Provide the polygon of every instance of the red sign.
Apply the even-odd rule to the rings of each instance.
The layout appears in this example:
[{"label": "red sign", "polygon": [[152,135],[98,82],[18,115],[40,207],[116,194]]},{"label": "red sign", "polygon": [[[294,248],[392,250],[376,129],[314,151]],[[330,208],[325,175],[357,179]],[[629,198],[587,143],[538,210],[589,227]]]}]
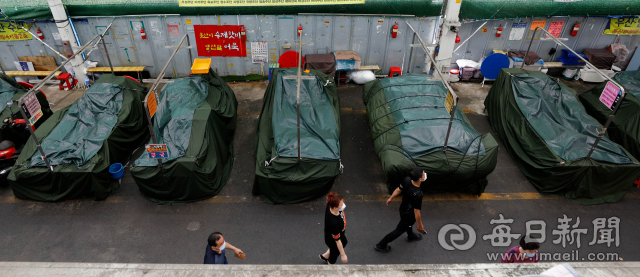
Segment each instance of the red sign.
[{"label": "red sign", "polygon": [[198,52],[198,56],[212,56],[235,57],[246,57],[246,42],[242,40],[240,30],[243,25],[194,25],[194,30],[196,37],[196,43]]}]

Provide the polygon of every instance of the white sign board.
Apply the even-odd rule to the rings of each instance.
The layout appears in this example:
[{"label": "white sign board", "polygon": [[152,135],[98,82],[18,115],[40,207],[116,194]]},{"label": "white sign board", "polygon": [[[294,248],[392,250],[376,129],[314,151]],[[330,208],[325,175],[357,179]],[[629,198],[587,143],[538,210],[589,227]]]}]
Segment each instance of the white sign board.
[{"label": "white sign board", "polygon": [[267,63],[268,61],[268,43],[266,42],[251,42],[252,63]]},{"label": "white sign board", "polygon": [[524,36],[527,24],[528,23],[513,23],[509,36],[509,40],[512,41],[518,40],[522,40],[523,36]]}]

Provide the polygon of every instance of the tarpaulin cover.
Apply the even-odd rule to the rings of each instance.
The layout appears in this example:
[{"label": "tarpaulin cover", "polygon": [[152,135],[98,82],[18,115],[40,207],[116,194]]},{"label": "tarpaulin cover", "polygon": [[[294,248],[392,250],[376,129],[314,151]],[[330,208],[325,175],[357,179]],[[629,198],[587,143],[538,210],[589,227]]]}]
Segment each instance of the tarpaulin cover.
[{"label": "tarpaulin cover", "polygon": [[336,63],[335,58],[333,54],[307,54],[305,57],[306,62],[305,65],[305,69],[315,69],[320,71],[327,75],[331,76],[335,76],[335,70]]},{"label": "tarpaulin cover", "polygon": [[586,49],[582,52],[587,58],[588,61],[593,64],[596,68],[610,70],[612,66],[616,59],[616,56],[612,53],[605,49]]},{"label": "tarpaulin cover", "polygon": [[[105,74],[74,104],[56,112],[36,130],[36,136],[43,142],[43,146],[48,145],[46,152],[53,157],[52,161],[64,162],[53,167],[53,173],[46,167],[32,166],[32,156],[40,161],[39,153],[32,139],[28,141],[8,179],[17,198],[42,201],[56,201],[84,197],[89,197],[99,200],[104,199],[113,193],[119,186],[118,181],[111,178],[107,168],[114,163],[125,163],[135,149],[148,140],[149,135],[142,104],[147,89],[144,85],[130,79],[109,74]],[[77,150],[61,142],[52,141],[53,136],[77,145]],[[82,132],[94,123],[99,126],[91,132]],[[72,142],[70,138],[83,133],[84,137]],[[61,130],[70,132],[68,137],[60,135]],[[120,107],[114,118],[111,112],[116,110],[116,106]],[[52,148],[57,142],[60,148]],[[109,123],[115,118],[115,125]],[[70,121],[75,128],[69,128]],[[67,151],[56,153],[58,149]]]},{"label": "tarpaulin cover", "polygon": [[274,70],[274,75],[265,93],[257,132],[256,147],[256,176],[253,188],[253,195],[264,195],[265,202],[275,204],[297,203],[313,199],[326,194],[331,187],[335,178],[340,172],[340,123],[339,100],[333,78],[312,68],[309,73],[304,73],[300,93],[300,134],[302,159],[298,161],[297,127],[296,68]]},{"label": "tarpaulin cover", "polygon": [[487,184],[486,176],[493,171],[497,162],[498,145],[490,134],[481,135],[473,128],[461,109],[456,110],[448,141],[446,153],[443,149],[449,122],[451,117],[444,105],[447,94],[447,90],[441,81],[429,80],[427,75],[413,74],[405,74],[401,76],[372,81],[365,84],[363,95],[376,152],[382,163],[383,170],[386,176],[388,189],[390,193],[396,188],[403,178],[407,176],[412,167],[421,166],[429,176],[422,189],[430,192],[457,192],[481,194]]},{"label": "tarpaulin cover", "polygon": [[[18,113],[17,118],[22,119],[22,115],[19,111],[18,104],[18,100],[29,91],[25,89],[12,78],[4,74],[0,73],[0,121],[4,120],[5,118],[10,117],[12,113]],[[34,93],[40,104],[43,115],[34,125],[36,129],[49,118],[53,113],[50,108],[50,106],[45,96],[39,90]],[[7,108],[7,104],[8,100],[13,102],[11,107]],[[0,141],[2,141],[2,137],[0,137]]]},{"label": "tarpaulin cover", "polygon": [[[626,95],[615,116],[608,127],[607,132],[609,139],[619,144],[631,153],[636,159],[640,159],[640,71],[626,71],[617,73],[613,79],[626,89]],[[612,112],[612,110],[605,106],[599,99],[607,83],[607,81],[589,91],[578,94],[578,98],[581,102],[588,114],[595,118],[600,124],[604,125]]]},{"label": "tarpaulin cover", "polygon": [[153,118],[153,125],[157,143],[167,144],[170,157],[162,159],[162,168],[158,167],[158,159],[149,159],[146,151],[137,159],[130,171],[142,194],[148,199],[158,204],[175,204],[192,202],[216,196],[223,187],[231,174],[234,158],[233,137],[237,122],[237,102],[233,90],[211,69],[208,74],[200,74],[178,79],[164,86],[159,94],[158,109]]},{"label": "tarpaulin cover", "polygon": [[[115,125],[123,102],[123,93],[124,87],[110,83],[95,83],[70,108],[61,121],[45,139],[41,141],[41,146],[48,158],[50,165],[57,165],[74,163],[78,166],[82,166],[96,154],[102,147],[104,141]],[[39,153],[34,153],[31,159],[31,166],[47,166]]]},{"label": "tarpaulin cover", "polygon": [[511,156],[525,175],[541,193],[558,194],[583,204],[594,204],[620,201],[640,175],[640,163],[621,147],[608,139],[602,139],[590,158],[586,157],[602,127],[591,117],[586,112],[575,97],[572,89],[542,73],[511,68],[502,70],[486,98],[485,103],[492,128],[500,137]]}]

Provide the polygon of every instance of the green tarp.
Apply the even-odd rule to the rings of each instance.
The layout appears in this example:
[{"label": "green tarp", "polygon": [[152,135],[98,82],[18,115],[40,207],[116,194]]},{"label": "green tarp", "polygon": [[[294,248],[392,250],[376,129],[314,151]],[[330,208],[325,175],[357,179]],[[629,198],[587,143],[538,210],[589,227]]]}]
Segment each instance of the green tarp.
[{"label": "green tarp", "polygon": [[[19,113],[18,100],[29,91],[25,89],[12,78],[4,74],[0,73],[0,121],[11,116],[12,113],[18,112],[17,118],[22,118],[22,114]],[[53,113],[47,100],[44,94],[42,94],[39,89],[35,94],[41,106],[43,113],[42,117],[35,123],[34,127],[37,128],[49,118]],[[9,100],[13,102],[11,107],[7,108],[7,103]],[[0,142],[2,138],[0,134]]]},{"label": "green tarp", "polygon": [[[625,88],[627,93],[617,112],[617,113],[608,127],[607,132],[608,138],[619,144],[632,154],[635,158],[640,160],[640,71],[628,71],[617,73],[613,79]],[[589,91],[578,94],[578,98],[589,115],[595,118],[600,124],[604,125],[612,112],[612,110],[605,106],[599,99],[605,87],[607,82],[603,83]]]},{"label": "green tarp", "polygon": [[[149,138],[142,102],[147,90],[145,86],[127,78],[105,74],[74,104],[56,112],[36,130],[37,137],[42,141],[47,141],[50,135],[60,136],[60,130],[68,130],[70,136],[84,133],[84,139],[77,141],[82,150],[75,150],[60,142],[52,142],[60,144],[60,148],[49,148],[50,153],[59,158],[68,156],[75,158],[61,161],[65,163],[54,166],[52,173],[48,168],[40,166],[31,166],[33,157],[38,157],[39,153],[33,141],[28,141],[8,179],[17,198],[43,201],[58,201],[75,198],[88,197],[98,200],[105,199],[119,187],[119,182],[111,178],[107,168],[114,163],[125,164],[134,149],[141,146]],[[113,111],[114,107],[113,101],[117,101],[121,101],[115,124],[111,127],[107,124],[97,123],[111,116],[108,111]],[[105,86],[115,90],[121,97],[111,96],[109,102],[101,102],[110,97],[94,96],[92,91],[108,94],[105,90]],[[99,128],[92,128],[91,132],[81,131],[94,123]],[[69,128],[66,118],[70,120],[79,129]],[[96,153],[91,155],[96,145],[101,145]],[[66,155],[53,153],[61,150],[67,151]],[[119,89],[111,87],[115,84]],[[65,138],[71,143],[70,137]]]},{"label": "green tarp", "polygon": [[301,160],[298,160],[296,78],[297,68],[275,70],[264,96],[262,109],[259,119],[256,142],[256,175],[253,187],[253,195],[264,195],[265,202],[275,204],[286,204],[307,201],[325,195],[332,186],[335,178],[340,172],[340,119],[339,100],[333,78],[313,69],[308,73],[304,73],[300,93],[300,122]]},{"label": "green tarp", "polygon": [[141,192],[146,198],[158,204],[175,204],[192,202],[214,197],[223,188],[231,173],[234,158],[233,137],[237,122],[237,101],[231,88],[211,70],[208,74],[200,74],[178,79],[164,86],[159,94],[158,109],[153,119],[157,143],[166,143],[169,151],[169,157],[162,160],[163,166],[159,168],[157,159],[149,159],[146,151],[137,159],[131,169],[131,173]]},{"label": "green tarp", "polygon": [[447,90],[441,81],[429,81],[427,75],[413,74],[406,74],[399,77],[387,78],[366,83],[363,92],[363,100],[365,104],[376,152],[381,161],[390,194],[408,174],[411,167],[420,166],[427,172],[428,177],[422,189],[428,192],[457,192],[481,194],[487,184],[486,176],[496,167],[498,146],[490,134],[480,135],[471,125],[468,119],[460,109],[456,110],[447,146],[447,152],[443,151],[445,139],[450,119],[450,115],[444,106]]},{"label": "green tarp", "polygon": [[591,117],[587,113],[574,96],[575,92],[563,84],[542,73],[515,69],[503,69],[496,80],[485,101],[492,128],[500,137],[511,156],[524,174],[541,193],[558,194],[583,204],[594,204],[620,201],[625,194],[640,175],[640,164],[623,148],[606,138],[602,139],[590,159],[586,157],[602,127]]}]

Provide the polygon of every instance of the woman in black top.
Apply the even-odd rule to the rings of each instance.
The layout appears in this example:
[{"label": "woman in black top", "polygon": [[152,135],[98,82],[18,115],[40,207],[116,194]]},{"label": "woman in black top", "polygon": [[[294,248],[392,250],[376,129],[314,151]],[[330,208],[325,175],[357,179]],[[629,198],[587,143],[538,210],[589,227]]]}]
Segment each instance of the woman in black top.
[{"label": "woman in black top", "polygon": [[325,213],[325,220],[324,237],[325,243],[329,248],[325,253],[320,255],[320,258],[325,262],[329,264],[335,264],[339,255],[340,255],[343,263],[348,263],[347,255],[345,253],[344,248],[347,244],[347,239],[345,235],[346,223],[346,218],[344,212],[345,206],[343,197],[336,193],[331,192],[327,196],[328,204]]}]

